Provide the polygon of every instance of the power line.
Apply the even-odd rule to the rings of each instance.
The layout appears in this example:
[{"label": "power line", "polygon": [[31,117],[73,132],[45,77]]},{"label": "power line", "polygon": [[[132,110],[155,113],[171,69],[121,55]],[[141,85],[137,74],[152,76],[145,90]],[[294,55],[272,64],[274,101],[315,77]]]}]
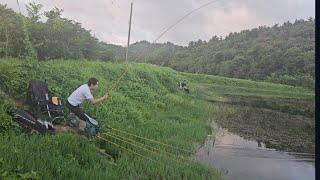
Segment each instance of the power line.
[{"label": "power line", "polygon": [[197,11],[205,7],[218,1],[220,0],[213,0],[209,2],[205,4],[204,4],[197,8],[192,10],[185,15],[179,19],[173,24],[171,25],[162,32],[153,42],[154,43],[158,40],[166,33],[175,26],[189,16],[196,11]]}]

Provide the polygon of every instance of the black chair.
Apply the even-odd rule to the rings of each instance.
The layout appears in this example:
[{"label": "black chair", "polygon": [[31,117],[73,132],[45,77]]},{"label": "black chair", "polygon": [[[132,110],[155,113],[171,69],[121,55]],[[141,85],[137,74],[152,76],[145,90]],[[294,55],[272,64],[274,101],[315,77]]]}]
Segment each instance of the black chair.
[{"label": "black chair", "polygon": [[[48,89],[48,87],[46,83],[40,80],[31,80],[29,83],[28,91],[27,96],[27,101],[36,114],[40,116],[43,115],[47,116],[50,122],[51,121],[52,122],[58,119],[63,119],[64,121],[63,104],[62,106],[61,100],[54,96],[52,92]],[[53,96],[57,101],[58,102],[53,102]]]}]

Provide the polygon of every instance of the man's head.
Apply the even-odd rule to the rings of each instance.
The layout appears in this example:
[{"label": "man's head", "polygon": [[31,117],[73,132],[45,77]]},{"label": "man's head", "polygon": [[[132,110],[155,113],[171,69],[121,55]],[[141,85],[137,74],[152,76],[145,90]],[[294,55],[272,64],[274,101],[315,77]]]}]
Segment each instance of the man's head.
[{"label": "man's head", "polygon": [[89,79],[87,83],[90,89],[90,90],[94,90],[98,89],[98,80],[95,78],[93,77]]}]

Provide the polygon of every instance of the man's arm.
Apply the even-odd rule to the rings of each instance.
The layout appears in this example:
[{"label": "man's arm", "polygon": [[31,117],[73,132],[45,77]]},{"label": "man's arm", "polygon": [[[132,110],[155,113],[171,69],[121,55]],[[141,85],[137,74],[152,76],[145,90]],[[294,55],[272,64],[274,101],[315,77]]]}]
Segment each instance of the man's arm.
[{"label": "man's arm", "polygon": [[96,98],[89,99],[89,102],[92,104],[96,104],[101,102],[107,99],[108,98],[108,94],[106,93],[105,95],[99,98],[95,99]]}]

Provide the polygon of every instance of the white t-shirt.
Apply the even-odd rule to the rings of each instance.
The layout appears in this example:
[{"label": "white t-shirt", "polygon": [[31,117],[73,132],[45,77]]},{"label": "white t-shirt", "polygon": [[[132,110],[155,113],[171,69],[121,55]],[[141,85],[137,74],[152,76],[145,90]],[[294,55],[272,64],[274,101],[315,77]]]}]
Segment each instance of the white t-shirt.
[{"label": "white t-shirt", "polygon": [[80,105],[84,100],[88,100],[93,98],[93,95],[92,95],[88,85],[86,84],[84,84],[79,87],[68,97],[68,101],[71,105],[76,106]]}]

